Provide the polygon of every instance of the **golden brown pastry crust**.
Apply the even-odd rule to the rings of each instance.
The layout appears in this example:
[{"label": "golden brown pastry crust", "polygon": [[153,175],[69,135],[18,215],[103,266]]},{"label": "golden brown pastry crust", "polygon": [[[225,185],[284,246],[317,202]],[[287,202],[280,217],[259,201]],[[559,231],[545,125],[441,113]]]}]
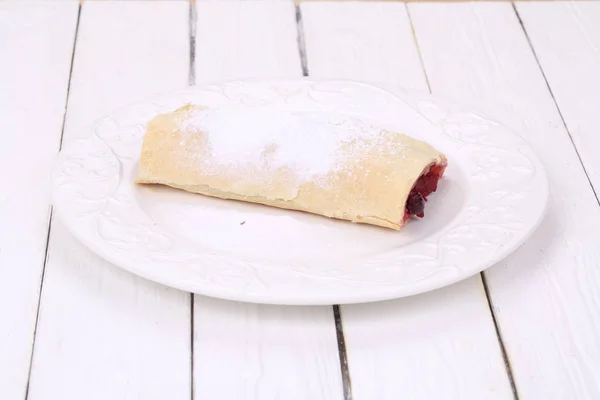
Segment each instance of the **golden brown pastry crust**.
[{"label": "golden brown pastry crust", "polygon": [[[329,172],[325,178],[326,184],[310,181],[299,181],[294,171],[288,168],[266,169],[259,166],[247,166],[243,168],[220,164],[211,158],[209,139],[203,132],[188,133],[179,122],[193,111],[203,109],[199,106],[187,105],[171,113],[159,115],[149,121],[141,152],[137,184],[160,184],[208,196],[262,204],[280,208],[303,211],[328,217],[400,230],[404,224],[405,206],[409,194],[417,179],[434,165],[446,165],[446,157],[428,144],[405,135],[386,131],[385,145],[373,143],[367,146],[362,144],[360,157],[354,157],[357,148],[352,149],[353,144],[348,144],[343,167]],[[211,165],[208,169],[201,166]]]}]

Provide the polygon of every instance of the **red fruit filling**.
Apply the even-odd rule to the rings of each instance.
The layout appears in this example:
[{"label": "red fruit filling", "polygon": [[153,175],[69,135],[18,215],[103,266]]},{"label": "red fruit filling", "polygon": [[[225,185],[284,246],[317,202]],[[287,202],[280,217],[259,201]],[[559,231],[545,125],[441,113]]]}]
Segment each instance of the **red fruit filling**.
[{"label": "red fruit filling", "polygon": [[419,178],[413,187],[409,195],[406,203],[404,221],[414,215],[420,218],[424,218],[424,213],[425,203],[429,195],[437,190],[438,182],[441,178],[445,170],[446,166],[444,165],[435,165],[430,168],[428,172],[419,177]]}]

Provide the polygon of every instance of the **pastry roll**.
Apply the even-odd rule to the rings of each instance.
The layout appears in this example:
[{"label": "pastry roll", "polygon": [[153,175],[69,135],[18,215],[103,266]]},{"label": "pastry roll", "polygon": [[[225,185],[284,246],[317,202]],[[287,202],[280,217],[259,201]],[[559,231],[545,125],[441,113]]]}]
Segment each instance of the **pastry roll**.
[{"label": "pastry roll", "polygon": [[137,183],[165,185],[193,193],[226,199],[257,203],[269,206],[312,213],[332,218],[400,230],[412,216],[423,217],[426,197],[435,191],[447,165],[446,157],[430,145],[405,135],[380,128],[357,118],[334,113],[306,111],[287,111],[268,107],[211,109],[195,105],[186,105],[172,112],[158,115],[148,122],[142,146]]}]

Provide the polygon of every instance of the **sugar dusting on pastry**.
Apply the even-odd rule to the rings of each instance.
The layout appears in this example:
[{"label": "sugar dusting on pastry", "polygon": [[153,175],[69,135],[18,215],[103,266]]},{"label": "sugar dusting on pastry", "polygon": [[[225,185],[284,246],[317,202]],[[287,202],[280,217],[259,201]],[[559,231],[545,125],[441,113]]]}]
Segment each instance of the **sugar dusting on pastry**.
[{"label": "sugar dusting on pastry", "polygon": [[278,107],[230,107],[223,109],[208,109],[188,104],[170,113],[158,115],[149,122],[141,153],[137,182],[162,184],[191,192],[216,197],[264,204],[281,208],[304,211],[339,219],[400,229],[406,221],[405,203],[420,175],[432,165],[446,166],[445,156],[427,143],[398,132],[395,128],[388,130],[371,125],[365,120],[333,112],[298,110],[290,112]]},{"label": "sugar dusting on pastry", "polygon": [[273,171],[283,168],[291,169],[300,183],[310,181],[323,184],[322,180],[338,168],[342,168],[346,159],[350,156],[355,164],[368,147],[386,145],[389,140],[383,130],[357,118],[324,112],[291,112],[267,108],[229,108],[227,109],[190,109],[179,122],[181,130],[187,135],[198,133],[205,135],[212,160],[211,166],[235,166],[239,169],[254,169],[261,168]]}]

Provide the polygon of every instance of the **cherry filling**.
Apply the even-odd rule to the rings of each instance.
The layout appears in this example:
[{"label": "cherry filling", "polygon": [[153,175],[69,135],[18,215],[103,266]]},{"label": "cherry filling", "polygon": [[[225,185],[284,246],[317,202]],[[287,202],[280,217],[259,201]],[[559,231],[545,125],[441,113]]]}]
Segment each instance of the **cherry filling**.
[{"label": "cherry filling", "polygon": [[443,174],[445,169],[445,165],[433,165],[427,173],[419,177],[419,178],[413,187],[407,199],[404,218],[405,220],[414,215],[420,218],[424,217],[425,202],[427,201],[427,196],[436,191],[438,183]]}]

